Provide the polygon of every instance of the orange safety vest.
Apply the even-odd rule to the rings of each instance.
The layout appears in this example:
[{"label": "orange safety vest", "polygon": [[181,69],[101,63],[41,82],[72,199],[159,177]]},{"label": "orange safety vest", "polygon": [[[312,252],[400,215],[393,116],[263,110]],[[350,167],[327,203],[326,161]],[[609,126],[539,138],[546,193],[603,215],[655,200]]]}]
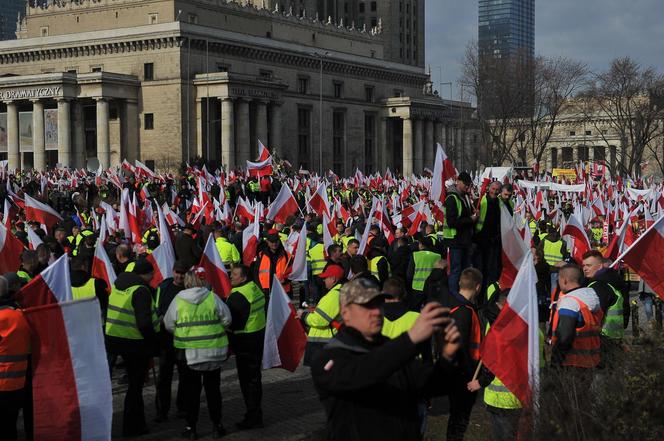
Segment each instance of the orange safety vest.
[{"label": "orange safety vest", "polygon": [[[586,304],[578,298],[571,296],[579,305],[584,322],[583,326],[576,329],[576,334],[572,344],[572,348],[566,355],[561,365],[583,368],[593,368],[599,365],[600,361],[600,339],[602,316],[601,309],[593,315]],[[555,332],[557,328],[559,319],[559,314],[557,310],[553,322],[553,333],[552,342],[555,346],[556,340]]]},{"label": "orange safety vest", "polygon": [[25,386],[26,375],[28,364],[28,360],[30,349],[30,330],[28,324],[21,311],[11,308],[0,309],[0,392],[13,391],[21,389]]},{"label": "orange safety vest", "polygon": [[[471,332],[470,341],[468,342],[469,350],[471,357],[476,361],[480,361],[480,351],[481,337],[482,333],[479,318],[476,312],[472,307],[467,305],[462,305],[470,310],[472,318]],[[452,314],[460,308],[460,306],[451,309],[450,314]]]},{"label": "orange safety vest", "polygon": [[[271,262],[269,257],[267,254],[263,253],[260,258],[259,264],[258,275],[259,283],[262,289],[271,289],[270,282],[270,272]],[[291,287],[290,282],[285,279],[286,270],[288,261],[285,255],[278,258],[274,276],[281,280],[285,291],[290,293]]]}]

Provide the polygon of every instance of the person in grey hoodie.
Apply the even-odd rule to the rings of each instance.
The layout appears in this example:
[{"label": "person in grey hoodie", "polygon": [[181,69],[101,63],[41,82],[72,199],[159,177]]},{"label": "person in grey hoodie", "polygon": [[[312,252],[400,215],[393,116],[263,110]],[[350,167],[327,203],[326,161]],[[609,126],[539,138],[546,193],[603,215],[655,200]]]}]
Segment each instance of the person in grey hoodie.
[{"label": "person in grey hoodie", "polygon": [[199,267],[186,273],[184,280],[185,289],[179,292],[172,301],[163,319],[164,325],[168,331],[174,334],[174,343],[182,387],[186,392],[185,401],[186,413],[186,428],[182,435],[188,439],[198,439],[196,425],[200,408],[200,397],[202,385],[205,389],[209,413],[213,423],[213,437],[217,439],[223,437],[226,432],[222,424],[222,400],[220,386],[221,365],[228,357],[228,339],[226,332],[232,321],[230,310],[218,295],[212,292],[205,279],[205,271]]}]

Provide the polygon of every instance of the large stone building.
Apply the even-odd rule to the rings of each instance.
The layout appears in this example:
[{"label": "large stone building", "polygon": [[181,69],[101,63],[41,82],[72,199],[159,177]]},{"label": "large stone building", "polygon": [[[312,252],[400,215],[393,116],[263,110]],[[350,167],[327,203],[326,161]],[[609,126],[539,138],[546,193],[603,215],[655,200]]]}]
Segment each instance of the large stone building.
[{"label": "large stone building", "polygon": [[[94,157],[105,167],[136,158],[160,168],[173,168],[185,160],[199,156],[230,168],[255,158],[258,139],[296,166],[346,175],[359,168],[369,172],[390,168],[408,174],[432,167],[436,141],[445,144],[453,155],[472,161],[476,156],[478,136],[473,132],[473,110],[469,104],[442,100],[433,89],[424,68],[423,29],[424,0],[347,1],[349,24],[342,10],[332,18],[327,12],[333,1],[296,1],[285,10],[285,2],[265,0],[235,2],[227,0],[84,0],[55,2],[43,7],[28,7],[17,32],[19,40],[0,43],[0,159],[8,158],[10,167],[83,166]],[[404,38],[397,29],[404,25]],[[401,9],[411,15],[398,16]]]}]

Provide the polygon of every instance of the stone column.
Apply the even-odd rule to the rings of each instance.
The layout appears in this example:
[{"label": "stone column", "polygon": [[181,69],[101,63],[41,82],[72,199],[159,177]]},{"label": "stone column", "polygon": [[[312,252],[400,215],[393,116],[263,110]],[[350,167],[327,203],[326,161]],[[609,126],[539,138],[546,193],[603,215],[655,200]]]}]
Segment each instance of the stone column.
[{"label": "stone column", "polygon": [[249,101],[245,99],[239,99],[238,104],[236,122],[236,164],[242,167],[246,167],[246,161],[250,159],[250,114]]},{"label": "stone column", "polygon": [[424,152],[423,147],[423,120],[417,119],[414,126],[414,138],[413,161],[413,172],[417,174],[421,174],[423,170],[423,156]]},{"label": "stone column", "polygon": [[232,98],[221,98],[221,161],[227,172],[236,165],[235,150],[235,128],[234,105]]},{"label": "stone column", "polygon": [[[256,106],[256,138],[261,141],[265,146],[268,142],[268,132],[267,109],[267,101],[257,101]],[[258,142],[256,141],[254,145],[255,145],[257,149]]]},{"label": "stone column", "polygon": [[44,127],[44,107],[43,102],[34,99],[33,104],[33,168],[36,170],[41,171],[46,169],[45,138]]},{"label": "stone column", "polygon": [[425,123],[424,153],[424,166],[430,168],[433,172],[434,164],[434,154],[435,150],[434,137],[434,124],[432,120],[427,120]]},{"label": "stone column", "polygon": [[73,109],[73,137],[72,141],[73,161],[73,166],[76,168],[85,168],[86,164],[86,158],[87,154],[86,150],[85,139],[84,122],[83,107],[80,101],[76,100],[72,103]]},{"label": "stone column", "polygon": [[19,118],[16,103],[12,102],[7,102],[7,131],[8,165],[9,170],[21,169],[21,159],[19,145],[20,141],[19,130]]},{"label": "stone column", "polygon": [[122,152],[123,159],[127,159],[128,161],[133,163],[140,156],[139,129],[139,117],[138,102],[133,100],[125,100],[125,121],[123,121],[125,129],[125,139],[126,143]]},{"label": "stone column", "polygon": [[203,136],[204,130],[203,125],[204,123],[202,113],[202,99],[196,99],[195,103],[196,123],[196,150],[195,155],[202,157],[203,155]]},{"label": "stone column", "polygon": [[376,141],[376,162],[375,162],[377,169],[384,173],[388,166],[388,157],[387,128],[387,118],[378,117],[378,123]]},{"label": "stone column", "polygon": [[413,133],[412,120],[409,118],[403,118],[403,128],[402,133],[403,143],[402,147],[403,153],[403,167],[402,173],[404,177],[408,177],[408,176],[413,174]]},{"label": "stone column", "polygon": [[[270,119],[269,130],[269,147],[273,150],[282,148],[282,104],[277,102],[272,102],[271,105]],[[282,155],[284,150],[281,150]]]},{"label": "stone column", "polygon": [[444,136],[443,132],[444,128],[443,124],[439,121],[436,121],[434,125],[434,144],[433,148],[434,156],[435,159],[436,145],[436,144],[440,144],[444,146]]},{"label": "stone column", "polygon": [[98,98],[96,101],[96,120],[97,142],[97,157],[102,168],[106,169],[110,167],[110,148],[109,125],[109,104],[107,99],[103,98]]},{"label": "stone column", "polygon": [[72,167],[71,132],[71,123],[70,102],[65,99],[58,99],[58,162],[65,167]]}]

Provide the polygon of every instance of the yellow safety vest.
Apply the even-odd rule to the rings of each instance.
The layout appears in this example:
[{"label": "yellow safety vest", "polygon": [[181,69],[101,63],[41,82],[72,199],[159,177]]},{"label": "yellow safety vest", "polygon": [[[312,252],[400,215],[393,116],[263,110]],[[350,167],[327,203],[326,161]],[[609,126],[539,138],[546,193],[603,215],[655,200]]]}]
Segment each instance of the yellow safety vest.
[{"label": "yellow safety vest", "polygon": [[442,258],[440,254],[424,250],[426,251],[418,251],[413,253],[413,257],[415,268],[411,288],[416,291],[423,291],[425,282],[433,270],[436,262]]},{"label": "yellow safety vest", "polygon": [[95,286],[95,278],[90,278],[85,284],[79,287],[72,287],[72,295],[74,300],[78,300],[83,298],[96,297]]},{"label": "yellow safety vest", "polygon": [[395,321],[391,321],[386,318],[383,319],[383,327],[381,332],[383,336],[385,336],[391,339],[395,339],[404,333],[410,330],[419,316],[420,314],[412,311],[408,311],[403,315],[396,320]]},{"label": "yellow safety vest", "polygon": [[326,294],[321,299],[313,312],[306,315],[305,322],[309,328],[307,338],[308,342],[326,343],[330,341],[336,333],[336,329],[332,326],[334,321],[340,321],[340,303],[339,292],[342,285],[337,284]]}]

